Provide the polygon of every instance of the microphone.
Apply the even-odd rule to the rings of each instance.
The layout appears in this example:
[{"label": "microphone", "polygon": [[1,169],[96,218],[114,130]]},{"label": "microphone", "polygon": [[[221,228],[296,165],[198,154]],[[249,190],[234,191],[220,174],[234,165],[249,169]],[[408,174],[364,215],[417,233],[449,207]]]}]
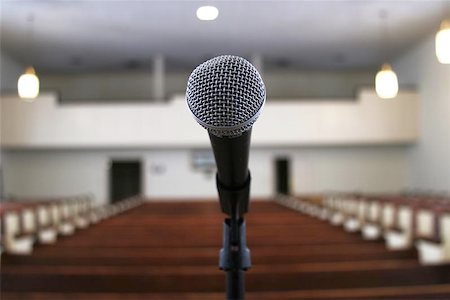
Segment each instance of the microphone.
[{"label": "microphone", "polygon": [[237,56],[223,55],[211,59],[199,65],[191,74],[188,81],[186,94],[187,104],[196,121],[208,131],[217,167],[217,187],[223,212],[238,217],[247,212],[250,187],[250,174],[248,168],[248,161],[252,126],[259,116],[263,108],[266,98],[266,92],[264,82],[255,67],[245,59]]},{"label": "microphone", "polygon": [[196,121],[208,131],[217,167],[216,183],[222,211],[231,217],[225,219],[223,233],[223,247],[220,252],[219,267],[226,272],[226,289],[227,299],[244,299],[245,285],[244,272],[251,267],[250,251],[246,245],[246,228],[243,216],[248,210],[251,177],[248,168],[248,161],[252,126],[259,116],[264,105],[266,97],[265,87],[261,77],[256,68],[243,58],[229,55],[215,57],[205,62],[197,67],[191,74],[188,81],[186,94],[187,104]]}]

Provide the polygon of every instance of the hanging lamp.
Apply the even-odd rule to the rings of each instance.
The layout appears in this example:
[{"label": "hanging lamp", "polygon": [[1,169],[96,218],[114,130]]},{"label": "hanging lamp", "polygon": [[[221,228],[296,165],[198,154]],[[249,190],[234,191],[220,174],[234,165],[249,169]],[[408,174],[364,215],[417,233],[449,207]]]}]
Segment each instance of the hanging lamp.
[{"label": "hanging lamp", "polygon": [[33,101],[39,94],[39,79],[36,75],[34,68],[30,66],[26,69],[25,73],[20,76],[18,82],[18,93],[20,98],[27,101]]},{"label": "hanging lamp", "polygon": [[439,62],[443,64],[450,64],[450,20],[448,19],[443,21],[442,22],[440,28],[436,35],[435,41],[436,51],[436,55],[438,59]]},{"label": "hanging lamp", "polygon": [[[19,77],[17,85],[19,97],[25,101],[32,102],[38,97],[39,93],[40,86],[39,79],[36,74],[35,70],[32,66],[28,66],[23,74]],[[33,27],[34,16],[32,15],[28,16],[29,27],[29,34],[28,41],[31,46],[33,41],[32,27]],[[27,47],[31,50],[32,46]]]},{"label": "hanging lamp", "polygon": [[395,98],[398,93],[398,79],[396,73],[392,69],[391,65],[385,62],[382,66],[380,71],[376,74],[375,83],[376,92],[379,97],[383,99],[388,99]]},{"label": "hanging lamp", "polygon": [[438,61],[442,64],[450,64],[450,2],[445,0],[442,4],[442,21],[440,25],[440,28],[435,37],[435,50]]},{"label": "hanging lamp", "polygon": [[387,18],[387,11],[380,11],[380,17],[382,21],[382,39],[385,42],[381,44],[381,49],[383,53],[383,58],[385,62],[382,64],[381,68],[376,75],[375,80],[375,89],[378,96],[383,99],[391,99],[396,97],[398,93],[398,79],[396,74],[393,70],[391,65],[387,61],[387,57],[385,48],[388,43],[388,33],[386,20]]}]

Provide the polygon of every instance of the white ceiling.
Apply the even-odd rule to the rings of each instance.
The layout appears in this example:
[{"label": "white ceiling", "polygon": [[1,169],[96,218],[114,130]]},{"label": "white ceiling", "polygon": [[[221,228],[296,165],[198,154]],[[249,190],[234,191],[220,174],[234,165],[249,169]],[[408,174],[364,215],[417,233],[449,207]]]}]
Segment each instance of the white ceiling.
[{"label": "white ceiling", "polygon": [[[26,63],[32,63],[42,71],[52,72],[78,69],[89,70],[122,69],[128,67],[147,67],[153,55],[161,53],[167,57],[168,64],[172,67],[192,68],[206,58],[225,53],[246,56],[256,52],[261,53],[268,65],[286,65],[306,69],[371,68],[378,65],[381,59],[382,29],[379,13],[386,9],[389,39],[383,46],[392,58],[402,53],[429,34],[437,30],[444,15],[445,4],[450,0],[442,1],[41,1],[2,1],[1,23],[1,36],[2,48],[12,56]],[[220,14],[217,20],[210,22],[196,20],[195,14],[197,7],[212,3],[219,8]],[[34,35],[31,51],[29,39],[30,26]],[[30,14],[34,15],[34,22],[26,21]]]}]

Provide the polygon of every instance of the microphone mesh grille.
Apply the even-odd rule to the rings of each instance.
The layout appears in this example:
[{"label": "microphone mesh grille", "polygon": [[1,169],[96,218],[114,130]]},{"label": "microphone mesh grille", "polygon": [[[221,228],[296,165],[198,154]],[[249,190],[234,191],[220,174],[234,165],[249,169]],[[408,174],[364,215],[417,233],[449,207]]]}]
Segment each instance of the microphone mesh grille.
[{"label": "microphone mesh grille", "polygon": [[205,62],[198,66],[191,74],[188,81],[186,95],[188,105],[192,113],[198,122],[211,133],[220,137],[224,136],[231,137],[240,135],[245,131],[249,130],[258,117],[266,99],[266,93],[264,84],[260,75],[254,66],[244,59],[237,56],[226,55],[216,57]]}]

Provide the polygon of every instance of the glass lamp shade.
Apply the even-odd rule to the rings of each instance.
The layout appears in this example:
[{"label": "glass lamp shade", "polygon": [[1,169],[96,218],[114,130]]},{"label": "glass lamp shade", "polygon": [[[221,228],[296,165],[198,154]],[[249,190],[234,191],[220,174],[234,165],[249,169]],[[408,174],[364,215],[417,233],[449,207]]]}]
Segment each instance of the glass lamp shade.
[{"label": "glass lamp shade", "polygon": [[436,53],[439,62],[443,64],[450,64],[450,21],[448,20],[444,20],[441,24],[440,30],[439,31],[436,35],[435,41]]},{"label": "glass lamp shade", "polygon": [[33,101],[39,94],[39,80],[35,73],[34,67],[30,67],[26,69],[25,73],[20,76],[18,82],[18,93],[20,98],[25,100],[28,101]]},{"label": "glass lamp shade", "polygon": [[383,64],[381,69],[376,75],[375,82],[375,86],[376,92],[379,97],[383,99],[388,99],[395,98],[398,93],[398,79],[396,73],[394,72],[389,64]]}]

